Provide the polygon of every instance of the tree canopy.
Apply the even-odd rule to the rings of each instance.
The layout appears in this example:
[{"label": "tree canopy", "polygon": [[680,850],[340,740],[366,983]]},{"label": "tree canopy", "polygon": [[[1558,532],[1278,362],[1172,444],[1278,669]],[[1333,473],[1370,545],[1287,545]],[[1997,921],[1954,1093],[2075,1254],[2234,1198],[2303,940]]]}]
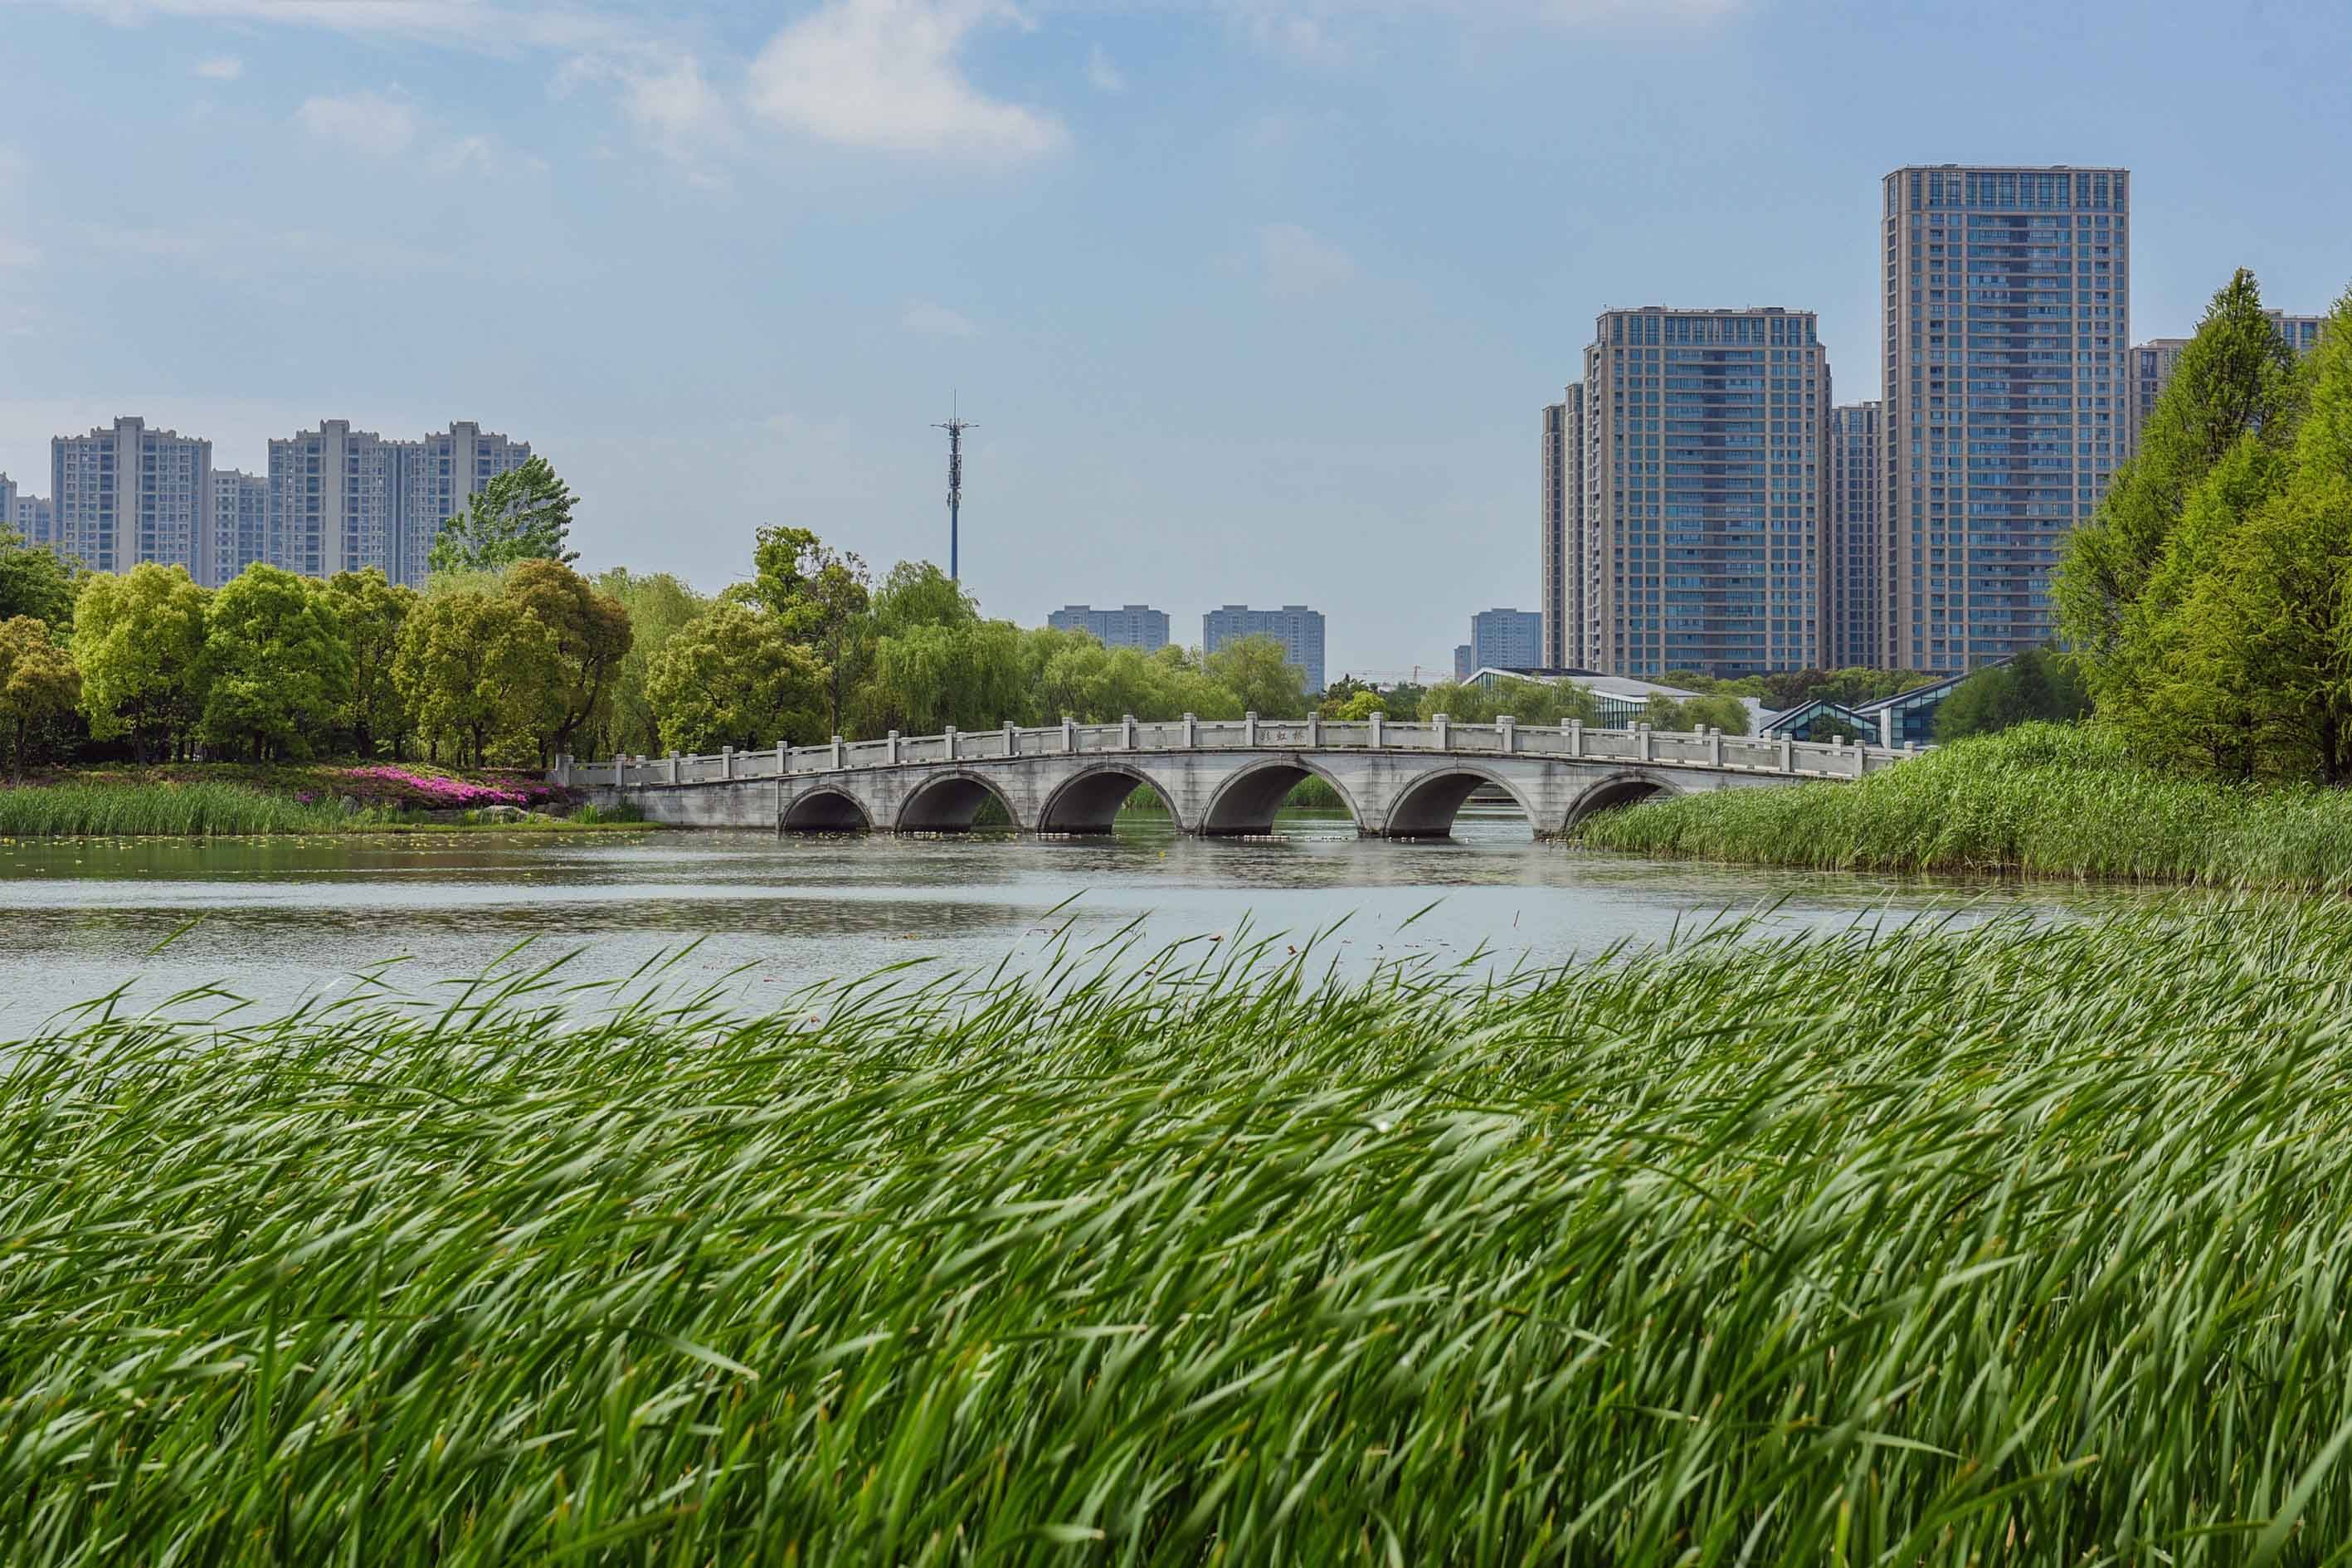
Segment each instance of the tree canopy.
[{"label": "tree canopy", "polygon": [[567,545],[575,497],[544,457],[535,456],[520,466],[492,478],[468,499],[467,510],[445,521],[428,558],[432,572],[496,571],[528,559],[545,559],[569,565],[579,558]]}]

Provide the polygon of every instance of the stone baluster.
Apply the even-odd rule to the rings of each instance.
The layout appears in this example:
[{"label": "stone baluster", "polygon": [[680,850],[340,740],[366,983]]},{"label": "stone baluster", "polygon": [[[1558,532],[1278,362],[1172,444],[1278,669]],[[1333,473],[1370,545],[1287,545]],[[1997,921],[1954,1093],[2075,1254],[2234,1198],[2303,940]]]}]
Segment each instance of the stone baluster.
[{"label": "stone baluster", "polygon": [[1435,749],[1442,752],[1450,750],[1450,715],[1444,713],[1434,715],[1433,725],[1435,735]]},{"label": "stone baluster", "polygon": [[1185,749],[1196,749],[1198,742],[1198,721],[1195,714],[1188,711],[1182,715],[1182,744]]},{"label": "stone baluster", "polygon": [[720,776],[722,781],[731,781],[734,777],[734,749],[730,744],[723,745],[720,755],[721,768]]},{"label": "stone baluster", "polygon": [[1137,749],[1137,719],[1132,713],[1122,716],[1122,749],[1131,752]]},{"label": "stone baluster", "polygon": [[1654,756],[1653,733],[1650,726],[1645,722],[1637,725],[1637,749],[1638,760],[1644,763],[1652,761]]},{"label": "stone baluster", "polygon": [[1584,728],[1581,720],[1570,720],[1563,726],[1568,741],[1568,754],[1572,759],[1580,759],[1584,753]]},{"label": "stone baluster", "polygon": [[1511,715],[1499,715],[1496,721],[1500,750],[1505,754],[1516,753],[1516,718]]},{"label": "stone baluster", "polygon": [[958,734],[954,726],[945,726],[943,734],[944,759],[951,762],[958,759]]},{"label": "stone baluster", "polygon": [[672,786],[680,784],[680,756],[676,751],[672,750],[667,756],[667,781]]},{"label": "stone baluster", "polygon": [[1003,725],[1004,754],[1008,759],[1018,756],[1018,731],[1016,726],[1012,721],[1006,721]]},{"label": "stone baluster", "polygon": [[1787,774],[1794,772],[1793,738],[1785,732],[1780,739],[1779,770]]},{"label": "stone baluster", "polygon": [[1382,749],[1385,712],[1376,710],[1370,715],[1368,747],[1372,750]]},{"label": "stone baluster", "polygon": [[845,744],[843,736],[836,734],[831,737],[831,768],[835,771],[842,771],[845,766]]},{"label": "stone baluster", "polygon": [[1708,726],[1706,731],[1708,742],[1709,762],[1711,765],[1719,768],[1723,765],[1723,737],[1719,727]]},{"label": "stone baluster", "polygon": [[887,731],[886,758],[888,764],[895,765],[900,762],[900,732],[895,729]]},{"label": "stone baluster", "polygon": [[1257,723],[1258,716],[1255,710],[1245,712],[1244,722],[1244,746],[1249,748],[1255,748],[1257,744]]}]

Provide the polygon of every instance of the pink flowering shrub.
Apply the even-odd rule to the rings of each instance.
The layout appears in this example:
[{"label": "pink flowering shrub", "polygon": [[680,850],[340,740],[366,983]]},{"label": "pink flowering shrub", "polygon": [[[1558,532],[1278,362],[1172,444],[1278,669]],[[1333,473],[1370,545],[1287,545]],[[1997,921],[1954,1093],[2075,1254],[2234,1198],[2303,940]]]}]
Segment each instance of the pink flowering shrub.
[{"label": "pink flowering shrub", "polygon": [[352,784],[354,795],[425,809],[474,809],[499,805],[523,806],[548,799],[552,792],[543,785],[501,788],[435,774],[418,773],[393,765],[368,765],[343,770],[343,776]]}]

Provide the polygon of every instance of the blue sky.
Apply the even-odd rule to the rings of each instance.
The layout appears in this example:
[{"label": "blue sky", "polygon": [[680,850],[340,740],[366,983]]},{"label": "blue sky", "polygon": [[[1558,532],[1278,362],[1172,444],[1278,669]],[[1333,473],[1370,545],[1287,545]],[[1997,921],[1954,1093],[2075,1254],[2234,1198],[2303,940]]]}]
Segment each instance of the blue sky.
[{"label": "blue sky", "polygon": [[1306,602],[1327,612],[1331,671],[1444,664],[1475,608],[1535,605],[1537,413],[1572,374],[1595,313],[1612,305],[1779,304],[1820,310],[1841,401],[1876,395],[1874,256],[1880,175],[1903,162],[2117,163],[2135,170],[2134,335],[2183,332],[2232,265],[2254,266],[2273,305],[2320,310],[2352,282],[2350,6],[1800,3],[1790,0],[710,0],[635,6],[446,0],[0,0],[0,468],[46,491],[48,437],[130,413],[215,438],[216,462],[261,468],[267,437],[335,416],[402,436],[467,417],[530,439],[577,486],[586,563],[675,569],[710,587],[740,572],[760,523],[803,523],[875,563],[945,554],[940,419],[955,389],[978,428],[967,469],[964,576],[989,611],[1034,624],[1065,601],[1160,605],[1187,641],[1214,604]]}]

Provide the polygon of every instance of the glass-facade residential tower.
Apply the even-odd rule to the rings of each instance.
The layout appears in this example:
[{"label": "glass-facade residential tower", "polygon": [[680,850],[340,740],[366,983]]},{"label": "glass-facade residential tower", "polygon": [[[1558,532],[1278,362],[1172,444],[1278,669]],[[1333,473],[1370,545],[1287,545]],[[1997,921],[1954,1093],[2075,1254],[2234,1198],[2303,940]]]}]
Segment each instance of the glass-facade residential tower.
[{"label": "glass-facade residential tower", "polygon": [[2048,585],[2068,531],[2092,514],[2131,437],[2126,373],[2129,344],[2129,174],[2121,169],[1939,166],[1897,168],[1883,183],[1885,509],[1887,556],[1885,667],[1941,672],[1970,669],[2046,642],[2055,634]]},{"label": "glass-facade residential tower", "polygon": [[1816,666],[1822,658],[1819,577],[1825,541],[1830,374],[1814,313],[1776,308],[1722,310],[1652,308],[1603,312],[1583,362],[1583,514],[1572,530],[1591,561],[1588,645],[1579,663],[1605,673],[1652,678],[1678,669],[1727,678]]},{"label": "glass-facade residential tower", "polygon": [[1885,642],[1884,609],[1886,562],[1882,529],[1883,476],[1880,450],[1881,406],[1876,401],[1833,407],[1829,448],[1830,542],[1824,564],[1823,600],[1824,667],[1832,668],[1875,665]]}]

